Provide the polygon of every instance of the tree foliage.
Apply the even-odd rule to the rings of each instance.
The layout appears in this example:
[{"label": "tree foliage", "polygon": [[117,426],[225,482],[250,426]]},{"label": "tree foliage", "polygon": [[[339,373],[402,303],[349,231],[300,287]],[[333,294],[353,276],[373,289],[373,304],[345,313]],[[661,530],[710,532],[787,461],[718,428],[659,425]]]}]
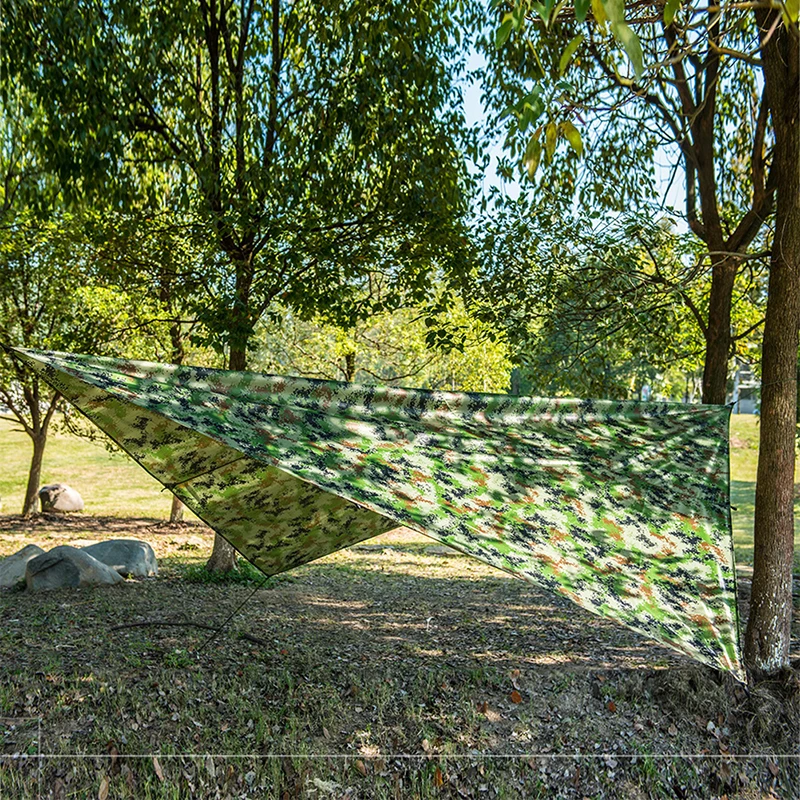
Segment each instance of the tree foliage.
[{"label": "tree foliage", "polygon": [[[93,285],[86,241],[75,218],[65,215],[43,221],[30,215],[17,215],[13,222],[0,229],[0,339],[4,344],[64,351],[116,354],[137,349],[129,336],[124,340],[117,334],[132,314],[133,299],[120,289]],[[0,401],[8,410],[8,416],[22,427],[32,440],[33,454],[23,510],[26,515],[35,512],[41,465],[49,428],[59,403],[60,396],[29,370],[23,369],[7,352],[0,354]]]},{"label": "tree foliage", "polygon": [[[711,7],[693,2],[660,6],[633,3],[624,22],[622,0],[554,7],[523,1],[512,4],[510,38],[499,55],[492,52],[494,44],[484,40],[484,51],[492,56],[484,90],[498,121],[507,120],[508,175],[516,162],[540,185],[552,186],[563,210],[575,199],[581,207],[620,212],[630,208],[647,209],[667,181],[683,188],[683,221],[702,244],[711,277],[700,310],[705,341],[704,400],[717,403],[725,401],[728,365],[737,345],[731,335],[731,310],[737,282],[746,283],[755,263],[764,269],[767,259],[755,262],[752,257],[769,249],[769,230],[765,225],[772,213],[779,175],[772,167],[772,127],[760,72],[758,27],[749,7],[732,4]],[[670,174],[655,168],[658,158],[673,162]]]},{"label": "tree foliage", "polygon": [[148,0],[143,3],[58,0],[44,4],[20,2],[13,5],[4,26],[4,80],[22,80],[46,111],[37,142],[70,198],[105,195],[117,204],[147,197],[155,181],[142,181],[142,170],[158,167],[175,193],[174,199],[204,256],[200,277],[204,296],[195,308],[213,345],[227,348],[233,368],[245,367],[247,343],[257,322],[275,300],[298,308],[326,307],[345,318],[353,311],[349,298],[376,261],[391,261],[398,290],[424,294],[429,264],[458,257],[461,246],[460,215],[463,210],[463,172],[456,139],[462,113],[451,77],[457,57],[451,28],[453,7],[447,2],[350,0],[346,2],[246,2],[239,6],[214,0]]},{"label": "tree foliage", "polygon": [[455,391],[503,392],[508,389],[511,366],[504,341],[490,341],[490,328],[468,316],[462,304],[456,302],[430,322],[459,340],[460,347],[432,348],[427,341],[430,328],[417,309],[408,308],[382,312],[347,329],[319,318],[304,321],[288,310],[277,318],[258,327],[254,363],[261,371],[331,380],[353,381],[365,384],[388,384]]}]

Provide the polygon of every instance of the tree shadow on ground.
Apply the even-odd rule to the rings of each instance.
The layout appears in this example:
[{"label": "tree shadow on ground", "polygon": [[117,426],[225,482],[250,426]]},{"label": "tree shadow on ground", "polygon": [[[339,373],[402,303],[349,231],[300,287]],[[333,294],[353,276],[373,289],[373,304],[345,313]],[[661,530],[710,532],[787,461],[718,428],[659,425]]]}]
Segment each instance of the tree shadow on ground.
[{"label": "tree shadow on ground", "polygon": [[[180,560],[162,562],[163,577],[100,590],[61,591],[40,595],[17,592],[0,596],[0,715],[41,718],[44,762],[6,762],[0,773],[0,787],[15,788],[41,764],[48,793],[60,780],[69,792],[96,792],[104,775],[118,797],[271,797],[395,797],[746,797],[769,790],[790,798],[800,784],[793,747],[797,740],[798,692],[790,688],[760,687],[747,694],[736,682],[520,580],[497,573],[464,556],[426,553],[417,546],[361,547],[298,569],[267,588],[192,584],[180,579]],[[146,620],[174,621],[177,627],[111,628]],[[182,625],[193,622],[225,629],[220,633]],[[13,748],[34,747],[9,736]],[[229,755],[208,763],[205,753]]]}]

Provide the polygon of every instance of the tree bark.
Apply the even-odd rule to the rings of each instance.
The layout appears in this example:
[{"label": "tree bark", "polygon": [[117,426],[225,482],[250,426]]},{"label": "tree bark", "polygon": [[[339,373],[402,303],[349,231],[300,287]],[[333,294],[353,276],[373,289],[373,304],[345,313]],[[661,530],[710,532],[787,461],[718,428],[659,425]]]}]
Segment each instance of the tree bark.
[{"label": "tree bark", "polygon": [[728,362],[731,349],[731,310],[733,290],[738,266],[733,259],[725,259],[714,264],[712,271],[712,282],[709,303],[708,322],[706,332],[706,345],[702,386],[702,402],[712,404],[725,404],[727,395]]},{"label": "tree bark", "polygon": [[211,556],[206,564],[206,569],[211,572],[229,572],[238,569],[238,560],[236,550],[222,537],[218,534],[215,534],[213,549]]},{"label": "tree bark", "polygon": [[47,430],[45,429],[37,433],[30,435],[33,447],[33,452],[29,470],[28,480],[22,512],[23,517],[29,517],[37,512],[38,502],[38,491],[40,487],[41,474],[43,459],[47,438]]},{"label": "tree bark", "polygon": [[774,169],[778,175],[775,227],[770,266],[769,291],[763,342],[760,445],[755,506],[754,567],[750,615],[746,633],[745,652],[746,662],[755,679],[772,675],[789,666],[789,652],[792,599],[791,591],[794,536],[794,517],[793,513],[796,430],[798,333],[800,329],[800,52],[797,29],[788,29],[779,19],[779,12],[758,10],[756,14],[761,34],[765,84],[771,112],[774,134]]},{"label": "tree bark", "polygon": [[[250,269],[251,257],[237,262],[237,281],[235,307],[231,327],[229,357],[229,369],[242,372],[247,366],[247,351],[249,323],[249,294],[253,275]],[[217,534],[214,539],[212,554],[206,565],[206,569],[212,572],[228,572],[238,569],[237,563],[238,559],[236,550],[222,537]]]},{"label": "tree bark", "polygon": [[183,522],[184,510],[184,506],[180,499],[175,495],[173,495],[169,520],[170,524],[175,524]]}]

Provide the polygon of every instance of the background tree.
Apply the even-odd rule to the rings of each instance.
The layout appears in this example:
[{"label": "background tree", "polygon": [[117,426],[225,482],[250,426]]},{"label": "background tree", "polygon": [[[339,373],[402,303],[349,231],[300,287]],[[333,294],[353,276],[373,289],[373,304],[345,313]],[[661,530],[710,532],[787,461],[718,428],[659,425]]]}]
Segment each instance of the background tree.
[{"label": "background tree", "polygon": [[[195,365],[220,366],[220,357],[208,349],[195,346],[192,341],[200,329],[199,321],[190,310],[197,305],[198,280],[202,255],[195,249],[180,222],[180,214],[165,205],[169,199],[169,192],[165,192],[160,207],[95,215],[86,226],[92,245],[92,255],[98,281],[111,286],[120,285],[137,296],[150,298],[147,305],[134,308],[142,312],[128,320],[127,327],[116,332],[121,337],[137,334],[146,335],[151,346],[153,360],[179,365],[188,357]],[[173,496],[169,521],[176,524],[183,520],[184,505],[177,497]]]},{"label": "background tree", "polygon": [[[778,174],[772,170],[772,138],[759,58],[757,28],[752,12],[735,4],[712,6],[696,2],[633,5],[625,21],[623,0],[576,4],[571,9],[522,2],[497,4],[503,15],[496,39],[482,41],[491,66],[485,86],[486,96],[499,114],[507,114],[510,121],[507,143],[510,154],[533,179],[540,173],[542,183],[555,182],[565,204],[576,195],[582,205],[620,211],[631,205],[644,207],[661,192],[655,171],[656,153],[667,152],[673,167],[668,183],[684,184],[684,222],[703,245],[709,277],[706,297],[691,313],[700,312],[705,346],[703,385],[703,402],[725,403],[729,362],[736,347],[731,335],[731,316],[736,280],[743,264],[753,269],[753,254],[765,252],[765,223],[772,213]],[[494,44],[504,42],[517,29],[497,56]]]},{"label": "background tree", "polygon": [[[339,290],[361,282],[377,256],[394,259],[398,288],[424,293],[428,266],[460,256],[463,171],[454,134],[460,125],[461,107],[451,79],[456,46],[451,34],[453,3],[435,0],[377,2],[373,0],[228,3],[204,0],[189,4],[163,0],[132,4],[124,0],[57,0],[46,4],[19,2],[7,12],[3,30],[5,80],[21,80],[38,97],[47,118],[40,135],[44,154],[71,196],[101,192],[124,201],[144,190],[139,180],[142,167],[166,166],[180,176],[181,198],[197,246],[206,250],[200,275],[204,296],[195,309],[211,344],[224,353],[230,369],[244,369],[255,324],[277,299],[289,306],[351,310]],[[219,537],[209,565],[223,570],[235,565],[235,553]]]},{"label": "background tree", "polygon": [[[130,342],[121,342],[115,334],[117,326],[124,325],[133,301],[122,291],[93,285],[89,266],[85,258],[87,247],[76,221],[65,215],[46,221],[30,216],[20,216],[0,229],[0,341],[18,346],[66,351],[115,353],[115,347],[108,343],[117,339],[119,349],[130,346]],[[19,424],[32,441],[32,457],[22,514],[27,517],[36,511],[42,464],[48,433],[61,396],[34,374],[20,366],[7,352],[0,355],[0,400],[8,408],[8,418]]]},{"label": "background tree", "polygon": [[[700,310],[711,280],[702,249],[691,234],[678,233],[671,218],[654,208],[655,223],[648,215],[632,213],[610,218],[582,213],[553,214],[547,198],[535,204],[524,196],[495,206],[494,214],[482,221],[480,240],[482,268],[464,279],[463,291],[469,294],[469,307],[495,330],[504,330],[512,346],[511,353],[529,392],[549,396],[564,394],[597,397],[628,397],[644,384],[667,395],[683,398],[685,374],[701,370],[705,346],[705,319]],[[745,266],[732,299],[732,345],[741,361],[751,361],[758,352],[767,286],[760,269]]]},{"label": "background tree", "polygon": [[[310,320],[301,319],[288,310],[273,320],[263,322],[257,329],[253,363],[260,370],[277,374],[291,374],[320,379],[351,381],[366,384],[387,384],[453,391],[503,392],[508,390],[511,367],[505,342],[488,340],[489,327],[468,317],[462,303],[457,302],[435,319],[423,319],[418,309],[408,308],[378,313],[345,329],[320,317]],[[432,322],[459,340],[459,348],[434,348],[427,343]]]}]

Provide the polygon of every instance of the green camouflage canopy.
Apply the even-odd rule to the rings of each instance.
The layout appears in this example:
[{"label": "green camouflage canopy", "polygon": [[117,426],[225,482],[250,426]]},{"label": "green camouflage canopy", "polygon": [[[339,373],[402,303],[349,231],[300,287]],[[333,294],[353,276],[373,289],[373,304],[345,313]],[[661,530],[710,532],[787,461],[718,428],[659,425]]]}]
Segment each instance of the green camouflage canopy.
[{"label": "green camouflage canopy", "polygon": [[244,556],[267,574],[279,573],[402,525],[560,594],[592,612],[614,620],[709,665],[728,670],[742,680],[729,503],[728,408],[667,403],[534,398],[380,387],[17,349],[15,355],[27,363]]}]

